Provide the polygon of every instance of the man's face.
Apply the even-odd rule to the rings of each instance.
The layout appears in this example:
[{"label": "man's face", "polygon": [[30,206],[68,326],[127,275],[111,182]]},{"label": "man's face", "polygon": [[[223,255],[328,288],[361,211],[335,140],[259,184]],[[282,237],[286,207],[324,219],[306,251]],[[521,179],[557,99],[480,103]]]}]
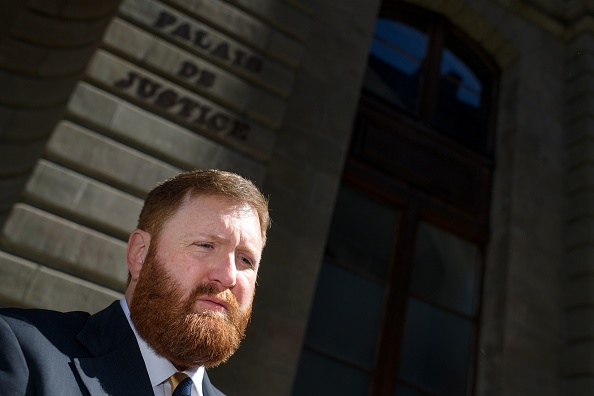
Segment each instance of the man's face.
[{"label": "man's face", "polygon": [[250,317],[257,273],[263,247],[259,221],[256,211],[248,204],[238,204],[218,196],[201,196],[194,198],[188,198],[172,218],[166,221],[158,239],[152,241],[134,289],[130,308],[132,319],[139,333],[151,347],[179,368],[203,366],[210,367],[221,363],[234,353],[238,346]]}]

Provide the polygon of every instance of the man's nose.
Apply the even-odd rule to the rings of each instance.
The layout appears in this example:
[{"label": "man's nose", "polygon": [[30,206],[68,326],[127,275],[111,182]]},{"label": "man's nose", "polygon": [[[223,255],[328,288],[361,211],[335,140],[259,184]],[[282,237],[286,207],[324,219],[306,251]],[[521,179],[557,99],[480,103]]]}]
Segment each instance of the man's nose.
[{"label": "man's nose", "polygon": [[224,288],[230,288],[235,286],[237,278],[237,273],[236,258],[234,253],[230,253],[228,254],[223,254],[217,259],[215,264],[210,272],[210,280],[216,282],[220,283]]}]

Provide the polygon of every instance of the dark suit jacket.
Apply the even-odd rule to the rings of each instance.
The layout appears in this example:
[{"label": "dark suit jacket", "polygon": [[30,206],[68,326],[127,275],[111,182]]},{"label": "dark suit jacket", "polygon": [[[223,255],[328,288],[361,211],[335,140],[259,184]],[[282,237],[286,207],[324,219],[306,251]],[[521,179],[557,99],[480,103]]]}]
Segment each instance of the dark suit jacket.
[{"label": "dark suit jacket", "polygon": [[[39,395],[69,396],[74,395],[141,395],[152,396],[153,392],[138,343],[117,300],[104,310],[94,315],[83,312],[70,312],[66,313],[44,310],[0,309],[0,394],[4,396]],[[205,372],[203,390],[205,396],[224,396],[210,382]]]}]

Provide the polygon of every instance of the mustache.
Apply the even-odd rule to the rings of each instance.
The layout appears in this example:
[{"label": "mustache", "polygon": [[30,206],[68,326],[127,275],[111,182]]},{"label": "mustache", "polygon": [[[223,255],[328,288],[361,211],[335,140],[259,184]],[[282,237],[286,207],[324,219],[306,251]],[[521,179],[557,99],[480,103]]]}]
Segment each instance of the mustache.
[{"label": "mustache", "polygon": [[192,302],[202,296],[210,296],[215,297],[223,301],[233,308],[238,310],[238,302],[236,296],[228,289],[221,291],[219,286],[213,283],[200,283],[194,287],[190,294],[188,298],[188,302]]}]

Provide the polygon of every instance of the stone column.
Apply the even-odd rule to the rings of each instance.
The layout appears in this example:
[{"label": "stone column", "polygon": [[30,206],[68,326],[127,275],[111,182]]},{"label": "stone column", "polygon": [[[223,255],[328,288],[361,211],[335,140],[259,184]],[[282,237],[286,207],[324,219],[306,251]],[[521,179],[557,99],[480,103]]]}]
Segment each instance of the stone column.
[{"label": "stone column", "polygon": [[564,351],[563,374],[567,396],[584,396],[592,394],[594,387],[594,19],[592,15],[594,7],[586,2],[573,2],[568,14],[571,23],[568,27],[567,47],[565,57],[566,66],[565,75],[566,90],[565,101],[566,124],[565,147],[567,157],[565,194],[566,198],[565,227],[565,247],[566,251],[565,284],[566,341]]},{"label": "stone column", "polygon": [[18,200],[35,164],[42,154],[48,139],[58,120],[62,118],[66,104],[76,84],[81,77],[87,64],[98,45],[121,0],[109,0],[97,2],[81,2],[77,0],[34,0],[30,1],[8,0],[0,3],[0,113],[0,227],[5,220],[12,205]]}]

